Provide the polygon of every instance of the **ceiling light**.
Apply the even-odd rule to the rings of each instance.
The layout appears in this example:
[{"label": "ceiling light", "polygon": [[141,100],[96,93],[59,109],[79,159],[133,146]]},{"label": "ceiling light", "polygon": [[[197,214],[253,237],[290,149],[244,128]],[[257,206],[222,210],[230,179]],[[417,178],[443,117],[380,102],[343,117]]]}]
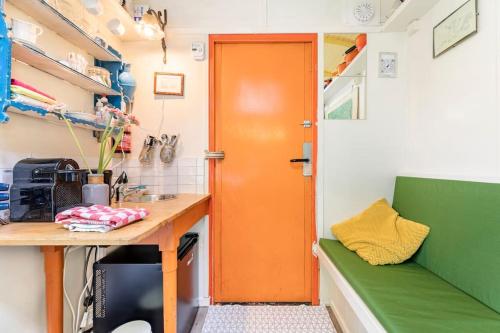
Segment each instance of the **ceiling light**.
[{"label": "ceiling light", "polygon": [[167,46],[166,41],[165,30],[167,23],[167,10],[157,12],[151,9],[149,9],[144,15],[141,20],[137,25],[138,32],[148,39],[152,40],[161,39],[163,52],[164,54],[163,61],[165,65],[167,61],[166,56]]}]

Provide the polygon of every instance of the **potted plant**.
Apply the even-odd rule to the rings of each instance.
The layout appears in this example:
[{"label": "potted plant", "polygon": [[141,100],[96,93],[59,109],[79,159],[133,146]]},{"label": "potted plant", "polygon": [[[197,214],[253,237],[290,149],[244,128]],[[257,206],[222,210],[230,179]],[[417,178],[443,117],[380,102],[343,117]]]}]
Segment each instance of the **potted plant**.
[{"label": "potted plant", "polygon": [[102,133],[100,139],[98,165],[95,171],[90,167],[80,142],[74,131],[71,121],[65,117],[64,113],[61,113],[71,135],[78,149],[82,159],[88,172],[88,183],[83,186],[83,203],[109,205],[109,186],[104,183],[104,172],[110,164],[118,146],[122,140],[126,127],[132,125],[138,125],[138,120],[132,115],[125,114],[118,109],[107,106],[104,108],[106,119],[106,127]]}]

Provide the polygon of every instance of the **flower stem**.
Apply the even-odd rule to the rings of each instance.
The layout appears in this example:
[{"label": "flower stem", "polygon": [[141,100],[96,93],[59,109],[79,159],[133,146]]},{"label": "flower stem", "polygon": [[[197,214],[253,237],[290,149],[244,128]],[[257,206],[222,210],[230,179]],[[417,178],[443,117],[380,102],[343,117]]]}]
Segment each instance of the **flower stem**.
[{"label": "flower stem", "polygon": [[79,151],[80,155],[90,174],[92,174],[91,168],[90,168],[88,163],[85,157],[83,150],[79,141],[75,133],[74,132],[73,127],[71,123],[64,115],[65,114],[61,114],[61,115],[65,122],[76,144]]}]

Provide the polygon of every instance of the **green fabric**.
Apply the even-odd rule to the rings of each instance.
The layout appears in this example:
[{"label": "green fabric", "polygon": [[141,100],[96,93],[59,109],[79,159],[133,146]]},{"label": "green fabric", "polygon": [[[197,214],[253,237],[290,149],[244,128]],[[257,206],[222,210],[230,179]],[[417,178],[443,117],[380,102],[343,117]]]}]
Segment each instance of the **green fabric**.
[{"label": "green fabric", "polygon": [[485,333],[500,332],[500,315],[488,307],[448,283],[429,271],[414,262],[409,262],[397,265],[373,266],[367,263],[346,248],[339,241],[320,239],[320,246],[388,332],[403,333],[438,333],[445,332]]},{"label": "green fabric", "polygon": [[500,313],[500,184],[428,179],[403,177],[398,177],[396,183],[393,207],[405,218],[430,226],[430,234],[413,259],[419,264],[442,278]]}]

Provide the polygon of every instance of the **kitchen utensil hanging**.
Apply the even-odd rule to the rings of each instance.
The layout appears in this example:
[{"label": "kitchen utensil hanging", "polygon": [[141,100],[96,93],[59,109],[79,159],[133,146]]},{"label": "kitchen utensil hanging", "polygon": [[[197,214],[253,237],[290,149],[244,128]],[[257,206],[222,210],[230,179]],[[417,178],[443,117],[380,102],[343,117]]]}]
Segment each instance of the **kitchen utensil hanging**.
[{"label": "kitchen utensil hanging", "polygon": [[149,135],[145,139],[143,147],[139,156],[139,160],[141,164],[152,164],[154,161],[155,152],[157,147],[160,141],[153,136]]},{"label": "kitchen utensil hanging", "polygon": [[162,143],[163,145],[160,152],[160,159],[163,163],[168,164],[172,163],[175,158],[176,150],[177,145],[180,134],[178,135],[173,135],[170,139],[167,134],[163,134],[161,138],[162,139]]}]

